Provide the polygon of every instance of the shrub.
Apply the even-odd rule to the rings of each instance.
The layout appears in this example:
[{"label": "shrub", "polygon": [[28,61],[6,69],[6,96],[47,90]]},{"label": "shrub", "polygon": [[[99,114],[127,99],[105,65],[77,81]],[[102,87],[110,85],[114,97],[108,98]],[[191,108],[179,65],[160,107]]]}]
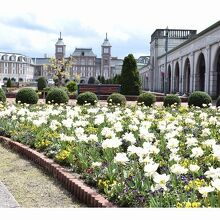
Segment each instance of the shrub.
[{"label": "shrub", "polygon": [[6,102],[6,96],[3,90],[0,88],[0,102]]},{"label": "shrub", "polygon": [[66,86],[69,92],[72,93],[76,91],[77,89],[77,85],[75,81],[69,81]]},{"label": "shrub", "polygon": [[90,77],[88,81],[88,84],[95,84],[96,79],[94,77]]},{"label": "shrub", "polygon": [[10,77],[7,81],[7,85],[6,83],[7,87],[12,87],[12,83]]},{"label": "shrub", "polygon": [[174,104],[176,104],[178,107],[181,103],[181,99],[176,95],[172,94],[171,95],[167,95],[165,96],[163,105],[166,107],[168,107]]},{"label": "shrub", "polygon": [[41,91],[45,88],[47,87],[47,82],[45,78],[46,77],[40,77],[39,79],[38,77],[37,86],[39,91]]},{"label": "shrub", "polygon": [[89,92],[86,92],[79,94],[77,98],[77,104],[82,105],[87,104],[85,103],[90,103],[91,105],[95,105],[97,103],[98,99],[95,93]]},{"label": "shrub", "polygon": [[114,93],[110,95],[107,100],[108,104],[118,105],[119,103],[121,106],[125,106],[126,102],[126,97],[123,95],[119,93]]},{"label": "shrub", "polygon": [[188,100],[188,105],[190,106],[194,105],[192,106],[204,107],[203,104],[206,104],[207,105],[212,102],[212,98],[205,92],[201,91],[197,91],[193,92],[189,97]]},{"label": "shrub", "polygon": [[37,103],[39,98],[35,90],[30,88],[23,88],[19,90],[16,96],[16,103],[18,103],[20,101],[22,103],[32,104],[36,104]]},{"label": "shrub", "polygon": [[220,105],[220,96],[219,96],[216,101],[216,107],[219,107]]},{"label": "shrub", "polygon": [[46,97],[46,103],[48,103],[48,102],[60,104],[61,103],[67,103],[69,99],[69,98],[66,91],[62,88],[53,88],[50,90],[49,91]]},{"label": "shrub", "polygon": [[143,93],[138,96],[137,101],[138,103],[142,103],[146,106],[152,106],[156,101],[156,96],[154,94],[147,92],[148,93]]}]

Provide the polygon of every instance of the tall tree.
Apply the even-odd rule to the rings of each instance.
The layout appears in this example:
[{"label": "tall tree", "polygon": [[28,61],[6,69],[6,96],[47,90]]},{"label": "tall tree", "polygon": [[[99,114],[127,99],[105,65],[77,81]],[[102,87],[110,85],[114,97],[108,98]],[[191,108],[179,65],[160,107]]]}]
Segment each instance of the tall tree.
[{"label": "tall tree", "polygon": [[125,95],[139,95],[140,93],[141,84],[139,76],[139,72],[138,72],[136,60],[132,54],[130,54],[124,58],[121,74],[121,80],[120,78],[121,86],[121,93]]}]

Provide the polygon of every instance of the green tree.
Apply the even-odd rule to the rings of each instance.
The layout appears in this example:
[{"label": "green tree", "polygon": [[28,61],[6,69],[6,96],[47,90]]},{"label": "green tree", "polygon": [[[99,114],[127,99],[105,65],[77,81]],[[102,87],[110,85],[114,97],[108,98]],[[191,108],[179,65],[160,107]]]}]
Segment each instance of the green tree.
[{"label": "green tree", "polygon": [[140,93],[141,84],[139,76],[139,72],[138,72],[136,60],[132,54],[129,54],[128,56],[124,58],[121,75],[121,83],[122,87],[121,89],[121,93],[125,95],[139,95]]},{"label": "green tree", "polygon": [[47,87],[47,82],[45,77],[39,77],[37,83],[38,90],[41,91],[45,88]]},{"label": "green tree", "polygon": [[12,87],[12,83],[10,77],[7,81],[7,87]]},{"label": "green tree", "polygon": [[100,79],[100,82],[103,84],[105,84],[105,79],[103,75],[102,75]]},{"label": "green tree", "polygon": [[95,84],[96,79],[92,76],[91,76],[88,81],[88,84]]}]

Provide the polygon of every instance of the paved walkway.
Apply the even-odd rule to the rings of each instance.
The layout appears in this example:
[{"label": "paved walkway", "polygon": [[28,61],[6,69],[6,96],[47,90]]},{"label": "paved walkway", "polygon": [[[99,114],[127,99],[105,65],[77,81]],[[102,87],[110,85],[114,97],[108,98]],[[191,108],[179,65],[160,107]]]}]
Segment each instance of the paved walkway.
[{"label": "paved walkway", "polygon": [[0,208],[15,208],[19,207],[19,205],[13,196],[8,190],[5,185],[1,182],[0,183]]}]

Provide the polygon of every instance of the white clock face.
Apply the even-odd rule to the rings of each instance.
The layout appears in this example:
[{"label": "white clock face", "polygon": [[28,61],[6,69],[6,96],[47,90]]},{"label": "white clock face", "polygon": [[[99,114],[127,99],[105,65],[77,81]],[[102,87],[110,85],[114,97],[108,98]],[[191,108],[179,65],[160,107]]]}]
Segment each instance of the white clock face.
[{"label": "white clock face", "polygon": [[108,53],[109,51],[109,49],[108,48],[104,48],[104,53]]}]

